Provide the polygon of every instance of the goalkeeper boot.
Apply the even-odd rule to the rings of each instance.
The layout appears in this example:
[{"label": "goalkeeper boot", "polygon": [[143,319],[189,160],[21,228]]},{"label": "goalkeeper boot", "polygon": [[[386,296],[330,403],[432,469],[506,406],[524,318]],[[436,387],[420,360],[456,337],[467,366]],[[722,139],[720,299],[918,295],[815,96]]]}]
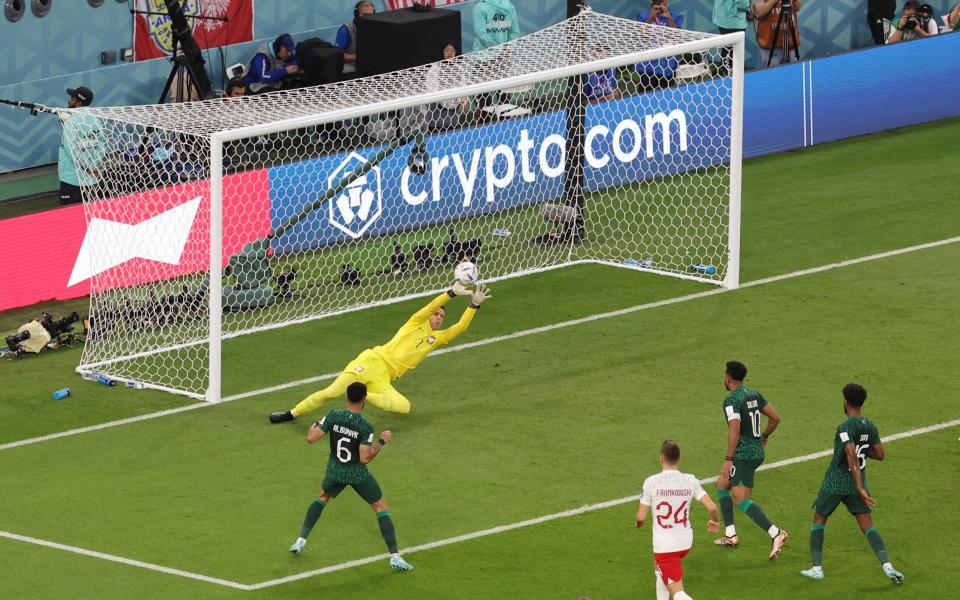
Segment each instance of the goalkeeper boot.
[{"label": "goalkeeper boot", "polygon": [[290,552],[294,554],[299,554],[305,546],[308,541],[302,537],[298,537],[297,539],[290,548]]},{"label": "goalkeeper boot", "polygon": [[295,418],[291,411],[287,411],[285,412],[275,412],[270,415],[269,418],[270,423],[274,424],[292,421]]},{"label": "goalkeeper boot", "polygon": [[737,535],[729,536],[725,535],[721,537],[714,540],[714,544],[720,546],[736,547],[739,543],[739,539]]},{"label": "goalkeeper boot", "polygon": [[414,567],[406,561],[398,554],[392,554],[390,560],[390,566],[393,570],[406,571],[411,571]]},{"label": "goalkeeper boot", "polygon": [[893,581],[898,584],[902,583],[904,579],[904,575],[893,568],[892,564],[886,562],[883,566],[883,573]]},{"label": "goalkeeper boot", "polygon": [[824,579],[825,575],[822,566],[813,566],[812,568],[804,570],[799,573],[804,576],[816,580],[820,580]]}]

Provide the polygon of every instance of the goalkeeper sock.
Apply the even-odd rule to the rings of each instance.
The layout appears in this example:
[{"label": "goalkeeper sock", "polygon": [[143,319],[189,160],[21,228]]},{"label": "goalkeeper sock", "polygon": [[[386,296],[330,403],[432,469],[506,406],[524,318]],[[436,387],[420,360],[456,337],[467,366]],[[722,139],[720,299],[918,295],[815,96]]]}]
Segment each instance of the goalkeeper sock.
[{"label": "goalkeeper sock", "polygon": [[682,590],[673,595],[673,600],[692,600],[694,599],[685,592],[686,591]]},{"label": "goalkeeper sock", "polygon": [[729,490],[719,489],[717,491],[718,499],[723,520],[727,529],[725,533],[726,537],[731,537],[736,534],[735,529],[730,529],[734,527],[734,507],[732,495]]},{"label": "goalkeeper sock", "polygon": [[391,554],[397,554],[398,550],[394,525],[390,517],[389,511],[383,511],[377,513],[378,522],[381,534]]},{"label": "goalkeeper sock", "polygon": [[300,537],[306,539],[320,517],[325,505],[325,503],[317,497],[310,505],[307,510],[301,530]]},{"label": "goalkeeper sock", "polygon": [[883,540],[877,529],[872,527],[865,532],[865,535],[871,547],[882,564],[890,563],[889,557]]},{"label": "goalkeeper sock", "polygon": [[822,555],[825,532],[825,525],[814,523],[811,527],[810,546],[812,565],[815,567],[822,567]]},{"label": "goalkeeper sock", "polygon": [[759,506],[750,499],[747,499],[740,503],[736,506],[755,522],[758,526],[767,531],[771,538],[775,537],[779,534],[779,530],[768,518]]}]

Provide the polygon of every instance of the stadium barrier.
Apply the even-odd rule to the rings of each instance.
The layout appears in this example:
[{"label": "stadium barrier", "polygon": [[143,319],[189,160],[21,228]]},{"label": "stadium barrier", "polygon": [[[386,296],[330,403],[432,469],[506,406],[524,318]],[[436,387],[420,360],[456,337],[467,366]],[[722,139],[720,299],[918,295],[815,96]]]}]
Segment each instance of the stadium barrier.
[{"label": "stadium barrier", "polygon": [[[946,35],[748,73],[745,80],[744,157],[755,157],[871,133],[960,115],[960,35]],[[30,234],[14,260],[4,260],[0,266],[0,311],[48,300],[80,297],[89,294],[89,272],[109,265],[91,263],[80,252],[86,236],[110,235],[131,245],[113,254],[129,260],[164,260],[171,266],[164,273],[171,277],[203,269],[179,258],[191,244],[203,243],[196,223],[204,223],[208,197],[192,188],[198,184],[185,184],[164,192],[182,195],[185,201],[201,199],[189,216],[183,244],[160,257],[140,257],[135,246],[135,226],[160,215],[149,213],[148,201],[142,214],[132,215],[122,224],[86,223],[82,206],[71,206],[0,221],[0,239],[19,240]],[[697,163],[683,163],[682,134],[697,135],[697,123],[682,124],[673,109],[685,93],[696,93],[696,85],[662,94],[661,112],[647,113],[654,122],[658,151],[648,158],[647,141],[631,136],[647,136],[648,122],[628,124],[610,122],[610,115],[625,113],[593,107],[589,123],[605,125],[607,131],[594,128],[593,162],[588,168],[609,169],[601,184],[616,185],[643,178],[645,160],[661,161],[657,166],[677,172],[709,165],[713,157],[700,155]],[[465,176],[461,178],[452,159],[439,184],[455,191],[446,201],[470,202],[481,215],[493,190],[499,199],[521,205],[526,191],[519,163],[514,156],[514,177],[506,179],[507,154],[519,149],[486,149],[483,140],[483,128],[477,128],[471,156],[460,156]],[[224,242],[224,257],[231,255],[245,242],[262,236],[273,218],[290,210],[283,189],[290,172],[311,164],[329,177],[349,156],[340,155],[236,175],[233,185],[260,190],[259,198],[268,199],[255,207],[264,216],[248,231],[235,231]],[[382,198],[398,212],[395,219],[384,219],[379,233],[401,229],[419,203],[433,202],[433,184],[405,182],[401,176],[390,182]],[[516,128],[517,143],[532,144],[537,177],[553,177],[557,186],[540,186],[541,190],[561,189],[561,177],[555,175],[558,146],[550,127],[526,128],[541,133],[537,139],[523,138],[523,119],[487,126]],[[433,157],[443,157],[447,149],[442,133],[430,141]],[[620,127],[621,156],[616,156],[609,144]],[[284,252],[296,249],[284,238],[275,241],[274,250]],[[328,241],[350,233],[334,228],[325,229]],[[478,173],[471,186],[469,174],[476,155]],[[546,114],[531,118],[556,120],[556,115]],[[318,221],[311,226],[329,228],[329,222]],[[749,199],[744,200],[744,209],[749,211]],[[182,213],[167,218],[185,218]]]}]

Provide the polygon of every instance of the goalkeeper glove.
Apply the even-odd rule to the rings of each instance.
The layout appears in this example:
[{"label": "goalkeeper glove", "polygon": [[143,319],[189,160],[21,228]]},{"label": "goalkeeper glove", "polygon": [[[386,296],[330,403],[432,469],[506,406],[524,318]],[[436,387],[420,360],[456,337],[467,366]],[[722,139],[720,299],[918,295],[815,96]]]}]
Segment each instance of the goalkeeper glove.
[{"label": "goalkeeper glove", "polygon": [[476,307],[478,307],[487,299],[491,297],[490,291],[488,287],[484,285],[478,285],[476,289],[471,296],[471,304]]},{"label": "goalkeeper glove", "polygon": [[471,295],[472,291],[459,281],[455,281],[451,288],[452,293],[457,296],[462,296]]}]

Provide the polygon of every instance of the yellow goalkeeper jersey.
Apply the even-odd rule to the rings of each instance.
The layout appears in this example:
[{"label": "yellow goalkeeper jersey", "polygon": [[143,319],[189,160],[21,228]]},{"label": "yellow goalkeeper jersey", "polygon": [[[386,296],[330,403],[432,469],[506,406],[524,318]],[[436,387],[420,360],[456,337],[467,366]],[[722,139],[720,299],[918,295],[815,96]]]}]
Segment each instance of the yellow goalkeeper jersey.
[{"label": "yellow goalkeeper jersey", "polygon": [[400,377],[407,371],[416,367],[430,352],[450,342],[467,329],[476,312],[475,308],[468,306],[457,323],[446,329],[434,331],[427,320],[437,309],[446,305],[452,299],[445,291],[411,316],[388,343],[372,348],[380,356],[390,372],[391,378],[396,379]]}]

